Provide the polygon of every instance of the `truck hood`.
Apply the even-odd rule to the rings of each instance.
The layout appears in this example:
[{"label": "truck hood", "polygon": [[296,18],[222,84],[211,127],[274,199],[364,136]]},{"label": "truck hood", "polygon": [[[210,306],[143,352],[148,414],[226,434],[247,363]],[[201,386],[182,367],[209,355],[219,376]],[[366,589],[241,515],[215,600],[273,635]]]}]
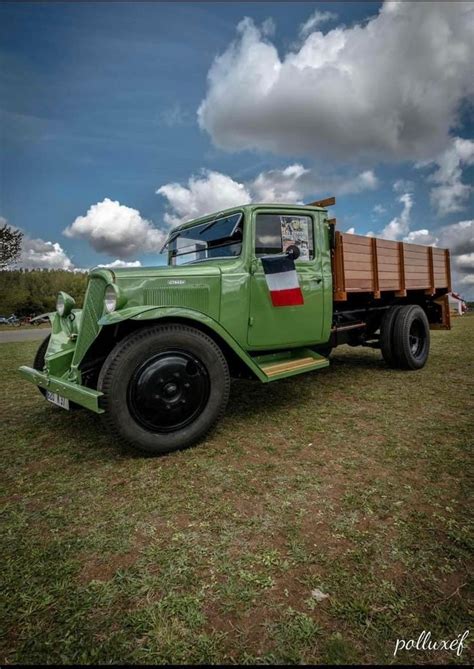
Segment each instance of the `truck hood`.
[{"label": "truck hood", "polygon": [[148,277],[152,277],[168,279],[186,277],[192,278],[205,277],[218,277],[221,273],[220,267],[214,264],[198,263],[194,265],[170,266],[165,265],[152,267],[128,268],[116,268],[110,270],[117,280],[138,279]]}]

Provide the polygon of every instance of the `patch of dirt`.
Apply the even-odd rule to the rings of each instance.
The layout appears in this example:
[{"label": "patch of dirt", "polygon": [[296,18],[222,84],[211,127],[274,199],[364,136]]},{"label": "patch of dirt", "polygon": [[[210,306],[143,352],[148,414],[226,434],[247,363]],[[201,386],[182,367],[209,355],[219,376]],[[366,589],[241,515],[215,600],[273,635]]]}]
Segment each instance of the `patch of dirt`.
[{"label": "patch of dirt", "polygon": [[90,556],[87,563],[83,565],[78,577],[82,583],[87,584],[93,581],[101,581],[105,582],[110,581],[119,570],[128,568],[136,562],[140,554],[140,549],[135,549],[126,553],[104,556]]}]

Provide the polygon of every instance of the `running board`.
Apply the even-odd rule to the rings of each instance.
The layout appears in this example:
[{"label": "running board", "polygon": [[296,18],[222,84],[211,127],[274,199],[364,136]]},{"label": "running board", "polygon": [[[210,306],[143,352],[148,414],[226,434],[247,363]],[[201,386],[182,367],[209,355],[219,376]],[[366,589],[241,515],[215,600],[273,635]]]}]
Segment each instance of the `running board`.
[{"label": "running board", "polygon": [[329,360],[309,349],[297,349],[297,350],[257,356],[253,358],[254,361],[265,376],[267,382],[326,367],[329,365]]}]

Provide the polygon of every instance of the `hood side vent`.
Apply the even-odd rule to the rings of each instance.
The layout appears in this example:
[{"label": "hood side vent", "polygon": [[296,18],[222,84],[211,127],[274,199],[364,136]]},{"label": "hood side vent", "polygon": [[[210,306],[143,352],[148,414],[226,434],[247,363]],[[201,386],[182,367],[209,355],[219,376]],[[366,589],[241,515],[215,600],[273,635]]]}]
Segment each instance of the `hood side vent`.
[{"label": "hood side vent", "polygon": [[145,290],[144,299],[145,304],[149,305],[164,306],[175,306],[188,307],[205,312],[208,310],[209,302],[209,290],[207,286],[198,286],[190,288],[181,288],[169,287],[151,288]]}]

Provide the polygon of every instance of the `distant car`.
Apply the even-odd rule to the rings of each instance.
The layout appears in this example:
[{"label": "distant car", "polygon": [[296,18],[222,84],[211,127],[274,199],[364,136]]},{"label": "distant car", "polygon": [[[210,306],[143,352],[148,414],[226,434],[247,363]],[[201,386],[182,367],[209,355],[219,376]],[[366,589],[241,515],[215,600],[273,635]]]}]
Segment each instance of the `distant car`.
[{"label": "distant car", "polygon": [[8,318],[4,317],[0,317],[0,325],[12,325],[17,326],[21,325],[19,320],[15,314],[11,314]]}]

